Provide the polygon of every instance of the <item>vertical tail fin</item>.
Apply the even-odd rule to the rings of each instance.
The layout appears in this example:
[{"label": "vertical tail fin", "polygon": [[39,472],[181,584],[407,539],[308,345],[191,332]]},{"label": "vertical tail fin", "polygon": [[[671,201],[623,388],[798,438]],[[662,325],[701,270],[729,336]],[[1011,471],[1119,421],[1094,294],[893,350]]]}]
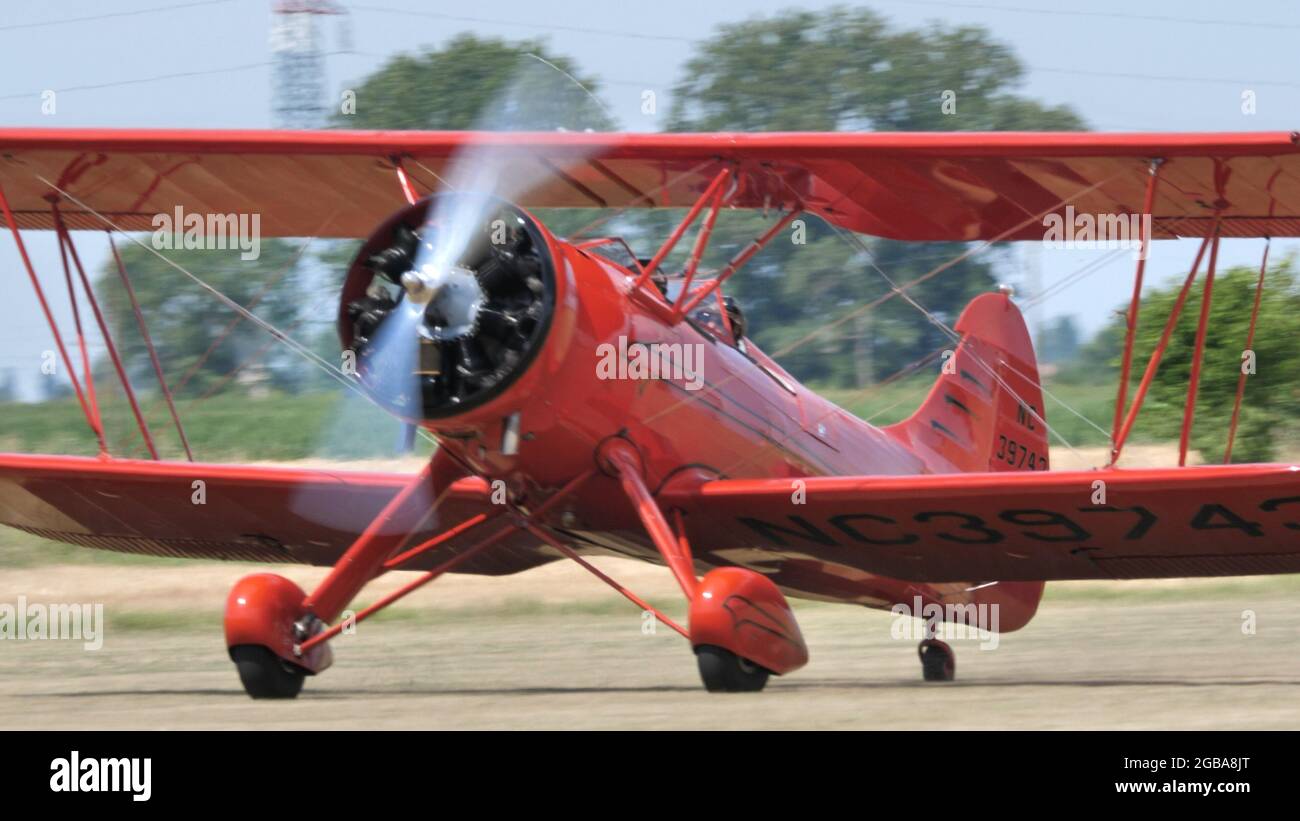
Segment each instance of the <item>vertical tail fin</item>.
[{"label": "vertical tail fin", "polygon": [[936,472],[964,472],[1044,470],[1048,469],[1048,440],[1044,409],[1034,348],[1022,315],[1009,296],[998,292],[980,295],[967,306],[954,327],[962,340],[953,352],[944,352],[941,375],[924,402],[911,417],[885,430],[907,443]]}]

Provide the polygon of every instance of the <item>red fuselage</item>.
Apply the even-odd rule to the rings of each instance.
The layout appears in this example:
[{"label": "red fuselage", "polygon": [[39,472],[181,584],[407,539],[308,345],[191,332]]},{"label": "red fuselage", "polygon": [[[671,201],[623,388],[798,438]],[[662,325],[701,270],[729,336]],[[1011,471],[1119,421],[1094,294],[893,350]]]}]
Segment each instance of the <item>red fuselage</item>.
[{"label": "red fuselage", "polygon": [[[842,475],[895,475],[959,471],[962,466],[929,449],[923,458],[891,431],[870,425],[804,387],[746,339],[743,352],[724,337],[686,320],[672,325],[658,308],[667,306],[655,288],[634,288],[635,274],[599,254],[547,236],[556,277],[555,315],[544,344],[525,373],[493,400],[466,413],[425,423],[444,447],[488,479],[499,479],[529,502],[540,500],[595,464],[600,443],[614,436],[629,440],[641,455],[647,486],[657,492],[669,482],[733,478],[791,478],[793,492],[799,477]],[[762,569],[793,595],[887,607],[920,594],[929,599],[987,601],[993,591],[971,598],[963,594],[967,584],[924,584],[891,579],[815,555],[758,551],[697,534],[696,523],[687,522],[696,559],[705,566],[740,564]],[[570,535],[576,548],[604,550],[657,562],[661,559],[612,478],[587,483],[551,517],[554,527]],[[693,372],[674,373],[665,363],[658,378],[636,378],[634,367],[611,372],[603,356],[649,345],[692,347]],[[1038,595],[1003,611],[1002,630],[1015,629],[1031,617]],[[516,454],[502,453],[506,419],[518,412],[520,443]],[[797,574],[789,573],[791,560],[799,565]]]}]

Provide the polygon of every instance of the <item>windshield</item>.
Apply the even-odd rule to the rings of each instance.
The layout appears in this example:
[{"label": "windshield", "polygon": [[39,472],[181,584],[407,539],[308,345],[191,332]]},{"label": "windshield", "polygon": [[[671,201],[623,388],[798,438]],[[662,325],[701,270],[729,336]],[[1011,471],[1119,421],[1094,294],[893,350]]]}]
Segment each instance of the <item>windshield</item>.
[{"label": "windshield", "polygon": [[587,252],[596,254],[634,273],[640,273],[642,269],[640,262],[624,239],[620,237],[604,237],[577,244],[577,247]]}]

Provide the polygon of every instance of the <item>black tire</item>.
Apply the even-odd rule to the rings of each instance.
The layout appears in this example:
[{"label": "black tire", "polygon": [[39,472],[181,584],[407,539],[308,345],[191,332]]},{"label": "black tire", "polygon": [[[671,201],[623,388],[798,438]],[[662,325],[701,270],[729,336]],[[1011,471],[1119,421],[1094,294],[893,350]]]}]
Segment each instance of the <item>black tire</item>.
[{"label": "black tire", "polygon": [[955,677],[955,657],[952,650],[946,643],[936,640],[929,640],[921,643],[918,649],[923,669],[923,680],[928,681],[953,681]]},{"label": "black tire", "polygon": [[236,666],[245,691],[252,699],[292,699],[298,695],[304,683],[305,671],[281,659],[265,647],[253,645],[243,645],[230,648],[230,655]]},{"label": "black tire", "polygon": [[770,671],[723,648],[711,645],[699,645],[695,650],[701,678],[708,692],[757,692],[763,689],[770,675]]}]

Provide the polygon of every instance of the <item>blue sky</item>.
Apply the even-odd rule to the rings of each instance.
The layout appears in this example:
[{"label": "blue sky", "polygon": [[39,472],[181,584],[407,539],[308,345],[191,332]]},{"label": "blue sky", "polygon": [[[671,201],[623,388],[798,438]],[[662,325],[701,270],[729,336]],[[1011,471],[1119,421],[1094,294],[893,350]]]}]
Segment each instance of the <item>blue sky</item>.
[{"label": "blue sky", "polygon": [[[1221,131],[1290,130],[1300,127],[1300,19],[1290,2],[1096,2],[1068,8],[1053,0],[878,0],[864,4],[906,27],[932,20],[986,25],[1015,51],[1029,69],[1022,92],[1050,103],[1068,103],[1100,130]],[[0,126],[270,127],[270,0],[193,0],[183,8],[184,0],[63,1],[57,4],[6,4],[0,18]],[[585,73],[601,79],[601,96],[627,130],[656,131],[693,44],[718,24],[771,14],[792,4],[778,0],[702,3],[697,0],[657,0],[651,3],[496,1],[490,4],[419,3],[412,0],[376,0],[372,3],[343,3],[351,14],[325,24],[327,47],[338,48],[341,26],[348,26],[354,52],[328,58],[329,87],[334,94],[379,66],[391,54],[439,44],[462,30],[511,38],[544,37],[553,49],[574,58]],[[50,343],[10,240],[0,240],[0,368],[27,369]],[[1131,287],[1133,259],[1125,254],[1029,312],[1031,321],[1071,313],[1088,332],[1102,326]],[[1037,265],[1044,288],[1063,279],[1104,252],[1044,250],[1021,255],[1019,269],[1005,272],[1013,282]],[[1157,243],[1147,270],[1153,286],[1184,275],[1194,243]],[[1258,264],[1262,240],[1225,241],[1220,265]],[[51,238],[32,236],[36,267],[54,278],[58,262]],[[57,114],[42,115],[40,91],[59,90]],[[659,116],[641,114],[641,93],[656,90]],[[1241,113],[1242,91],[1256,92],[1256,114]],[[83,241],[87,264],[98,269],[105,256]],[[81,22],[44,23],[120,12],[125,15]],[[1296,242],[1275,242],[1274,255],[1297,248]],[[805,9],[835,5],[812,0]]]}]

